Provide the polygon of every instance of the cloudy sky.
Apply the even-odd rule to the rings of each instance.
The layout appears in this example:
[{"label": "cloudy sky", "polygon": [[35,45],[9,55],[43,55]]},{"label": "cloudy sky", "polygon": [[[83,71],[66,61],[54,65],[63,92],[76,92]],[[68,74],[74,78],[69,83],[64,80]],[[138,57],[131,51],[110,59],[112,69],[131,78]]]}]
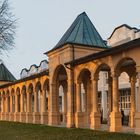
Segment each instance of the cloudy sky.
[{"label": "cloudy sky", "polygon": [[13,12],[18,19],[18,25],[16,38],[15,43],[15,49],[9,52],[2,55],[1,56],[5,64],[8,68],[13,74],[18,79],[22,68],[29,68],[33,64],[39,65],[40,61],[47,58],[43,53],[49,50],[54,47],[59,40],[67,29],[78,15],[84,11],[85,11],[99,32],[103,39],[107,39],[110,35],[115,27],[125,23],[126,24],[140,28],[140,15],[139,17],[140,10],[139,5],[140,7],[140,0],[81,0],[9,0],[12,8],[13,8]]}]

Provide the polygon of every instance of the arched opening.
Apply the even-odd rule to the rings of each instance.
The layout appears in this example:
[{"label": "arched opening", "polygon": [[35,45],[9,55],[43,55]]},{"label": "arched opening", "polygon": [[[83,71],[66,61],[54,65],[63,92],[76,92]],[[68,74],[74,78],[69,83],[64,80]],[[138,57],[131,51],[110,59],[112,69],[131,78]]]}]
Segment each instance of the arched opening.
[{"label": "arched opening", "polygon": [[66,117],[67,103],[67,87],[66,83],[67,85],[66,81],[64,81],[60,83],[59,88],[59,93],[58,97],[59,95],[58,99],[59,97],[58,102],[59,107],[60,119],[61,123],[66,123]]},{"label": "arched opening", "polygon": [[48,124],[48,114],[50,110],[50,101],[49,86],[49,79],[46,79],[44,82],[41,97],[41,113],[42,111],[41,119],[41,123],[44,124]]},{"label": "arched opening", "polygon": [[53,80],[54,85],[55,83],[55,92],[56,96],[55,94],[56,98],[55,96],[56,100],[56,103],[55,108],[57,113],[58,111],[58,124],[65,124],[66,122],[67,106],[67,73],[65,67],[63,65],[59,65],[56,69],[54,73]]},{"label": "arched opening", "polygon": [[20,102],[21,104],[20,117],[20,122],[26,122],[26,118],[27,108],[27,96],[26,87],[24,84],[21,90],[21,98]]},{"label": "arched opening", "polygon": [[21,106],[20,101],[21,97],[20,92],[20,88],[18,86],[16,90],[15,101],[15,114],[14,121],[18,121],[19,123],[20,119],[20,108]]},{"label": "arched opening", "polygon": [[30,112],[34,112],[34,99],[33,86],[31,83],[28,88],[28,92],[29,90],[28,95],[29,93],[28,98],[30,98],[26,100],[28,100],[28,103],[27,106],[28,104],[27,108],[30,108],[26,111]]},{"label": "arched opening", "polygon": [[92,104],[91,101],[91,93],[92,95],[91,90],[91,72],[87,69],[83,69],[80,73],[78,79],[78,83],[77,88],[79,88],[79,91],[78,89],[76,95],[77,107],[77,114],[79,111],[79,116],[81,113],[82,117],[81,115],[82,121],[81,119],[82,123],[80,126],[81,127],[89,127],[90,125],[90,121],[91,107],[92,109],[91,104]]},{"label": "arched opening", "polygon": [[129,119],[131,106],[130,95],[131,97],[130,83],[129,76],[126,72],[122,72],[119,77],[119,110],[121,111],[122,115],[122,125],[127,126],[129,125]]},{"label": "arched opening", "polygon": [[39,81],[36,85],[36,94],[35,92],[36,96],[37,100],[36,99],[36,104],[37,108],[36,111],[40,113],[41,111],[41,83]]},{"label": "arched opening", "polygon": [[119,110],[121,111],[122,117],[122,125],[125,126],[130,126],[132,129],[135,125],[134,116],[136,109],[136,102],[137,92],[136,92],[138,87],[135,85],[137,85],[136,82],[136,65],[135,61],[131,58],[124,58],[120,60],[116,66],[116,70],[118,74],[119,78]]},{"label": "arched opening", "polygon": [[16,90],[16,95],[17,97],[16,104],[17,102],[16,107],[17,108],[16,112],[20,112],[20,89],[19,86]]},{"label": "arched opening", "polygon": [[10,110],[10,93],[8,89],[7,91],[7,111],[9,114]]},{"label": "arched opening", "polygon": [[31,123],[33,123],[33,119],[34,105],[34,88],[32,83],[30,83],[27,89],[28,90],[27,95],[27,109],[26,118],[26,122]]},{"label": "arched opening", "polygon": [[12,108],[11,112],[14,113],[15,111],[15,90],[13,89],[11,90],[12,102],[12,107],[11,110]]},{"label": "arched opening", "polygon": [[22,88],[23,100],[23,112],[27,112],[27,96],[26,87],[25,84]]},{"label": "arched opening", "polygon": [[[110,124],[110,114],[112,110],[112,84],[111,75],[110,71],[111,71],[109,66],[107,64],[103,63],[104,64],[99,65],[96,70],[95,73],[94,77],[96,77],[96,79],[98,82],[98,94],[97,98],[98,96],[97,102],[98,106],[97,106],[101,116],[100,121],[101,119],[100,123],[103,124],[107,124],[109,126]],[[106,128],[107,130],[108,128],[108,127]]]},{"label": "arched opening", "polygon": [[[44,92],[45,96],[44,95],[45,98],[44,103],[45,101],[44,108],[44,112],[48,112],[49,110],[49,80],[47,80],[49,79],[45,80],[43,87]],[[42,96],[42,98],[43,98],[43,97]]]}]

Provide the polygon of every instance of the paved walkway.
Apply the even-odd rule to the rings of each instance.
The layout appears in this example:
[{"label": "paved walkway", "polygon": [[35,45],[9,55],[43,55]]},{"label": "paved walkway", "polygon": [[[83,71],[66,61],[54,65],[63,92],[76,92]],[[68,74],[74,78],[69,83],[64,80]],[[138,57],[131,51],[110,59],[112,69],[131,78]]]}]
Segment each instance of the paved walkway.
[{"label": "paved walkway", "polygon": [[[134,128],[131,128],[127,126],[123,126],[122,129],[121,133],[122,132],[123,133],[134,133]],[[109,126],[106,124],[102,124],[101,127],[101,131],[109,131]]]},{"label": "paved walkway", "polygon": [[[132,133],[133,135],[134,131],[134,128],[131,128],[127,126],[123,126],[122,129],[121,133]],[[102,124],[101,127],[101,129],[99,130],[104,131],[109,131],[109,126],[106,124]],[[67,127],[65,126],[67,125],[62,123],[61,125],[57,125],[56,127]],[[88,127],[83,128],[85,129],[89,129],[89,125]]]}]

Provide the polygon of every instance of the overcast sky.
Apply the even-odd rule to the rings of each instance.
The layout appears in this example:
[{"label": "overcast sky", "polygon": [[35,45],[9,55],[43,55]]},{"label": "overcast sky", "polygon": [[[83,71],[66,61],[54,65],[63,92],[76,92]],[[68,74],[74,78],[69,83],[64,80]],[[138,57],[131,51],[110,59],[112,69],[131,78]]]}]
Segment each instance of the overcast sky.
[{"label": "overcast sky", "polygon": [[25,68],[29,69],[29,67],[33,64],[39,65],[40,61],[47,58],[43,53],[49,50],[54,47],[59,40],[75,19],[79,14],[85,11],[91,20],[102,37],[105,41],[110,35],[115,27],[125,23],[126,24],[140,28],[140,0],[10,0],[11,6],[13,7],[13,11],[15,15],[18,19],[18,25],[16,38],[15,43],[15,49],[1,56],[5,64],[17,79],[18,78],[22,69]]}]

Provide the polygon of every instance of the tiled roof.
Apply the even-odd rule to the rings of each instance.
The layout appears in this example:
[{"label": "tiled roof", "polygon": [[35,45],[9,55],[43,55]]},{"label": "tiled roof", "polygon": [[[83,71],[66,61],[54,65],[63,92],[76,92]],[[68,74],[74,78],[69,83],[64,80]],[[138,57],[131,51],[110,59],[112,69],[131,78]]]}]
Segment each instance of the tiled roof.
[{"label": "tiled roof", "polygon": [[106,48],[108,47],[105,43],[96,29],[89,18],[85,12],[84,12],[78,16],[75,20],[70,27],[62,37],[58,43],[52,50],[59,48],[65,44],[69,43],[69,44],[73,43],[71,44],[77,44],[86,45],[92,47],[99,47]]}]

